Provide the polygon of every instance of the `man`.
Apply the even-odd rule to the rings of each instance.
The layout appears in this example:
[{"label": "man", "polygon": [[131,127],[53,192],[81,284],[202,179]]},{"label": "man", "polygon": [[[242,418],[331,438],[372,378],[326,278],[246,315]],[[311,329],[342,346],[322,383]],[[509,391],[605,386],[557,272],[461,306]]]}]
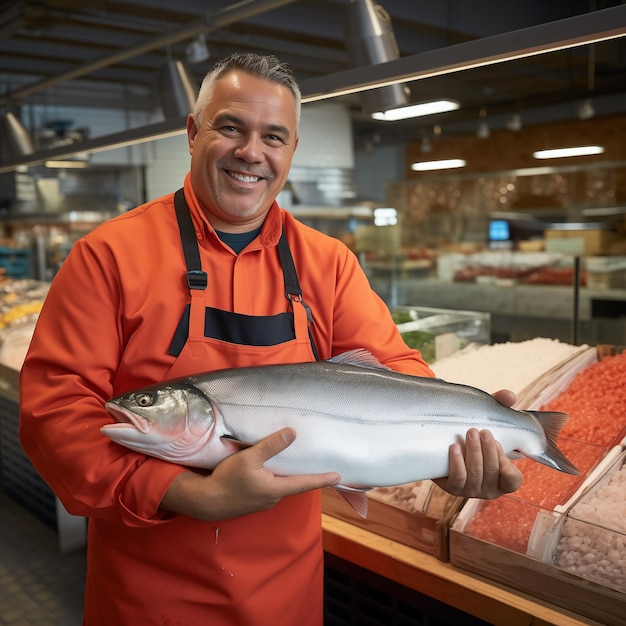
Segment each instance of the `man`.
[{"label": "man", "polygon": [[[180,624],[289,624],[322,625],[322,558],[319,488],[340,482],[337,473],[276,478],[262,464],[289,445],[298,434],[287,428],[224,461],[209,475],[123,449],[101,434],[100,427],[112,421],[103,406],[109,397],[154,382],[217,368],[323,359],[355,347],[367,348],[388,366],[411,375],[433,375],[418,353],[404,344],[383,302],[372,292],[357,261],[344,245],[300,224],[274,202],[286,180],[298,139],[300,92],[291,72],[274,58],[243,54],[220,61],[205,79],[187,127],[192,166],[181,191],[150,202],[100,226],[74,245],[51,287],[21,374],[21,437],[26,452],[70,512],[89,517],[85,626]],[[455,494],[494,497],[519,487],[521,476],[488,433],[469,432],[465,448],[452,444],[450,477],[440,483]]]}]

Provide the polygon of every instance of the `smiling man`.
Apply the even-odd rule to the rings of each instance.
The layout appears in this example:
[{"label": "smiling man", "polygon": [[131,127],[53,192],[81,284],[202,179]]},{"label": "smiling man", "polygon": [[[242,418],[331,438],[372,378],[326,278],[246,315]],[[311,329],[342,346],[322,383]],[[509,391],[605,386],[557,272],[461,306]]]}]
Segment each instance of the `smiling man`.
[{"label": "smiling man", "polygon": [[194,114],[188,118],[187,129],[192,160],[191,174],[193,186],[215,229],[228,232],[244,232],[253,230],[261,226],[270,207],[285,184],[298,141],[296,108],[293,94],[283,86],[242,72],[230,72],[216,82],[204,109],[205,94],[200,95]]},{"label": "smiling man", "polygon": [[[216,369],[325,359],[358,347],[371,351],[383,364],[407,374],[433,376],[420,354],[405,345],[384,302],[373,292],[355,256],[340,242],[301,224],[274,200],[284,185],[298,141],[300,91],[291,71],[273,57],[237,54],[218,62],[203,82],[194,112],[187,123],[191,168],[183,188],[104,223],[75,244],[52,284],[21,372],[21,439],[31,460],[71,513],[89,517],[86,592],[84,626],[162,626],[166,624],[229,626],[236,624],[322,626],[323,555],[319,488],[340,482],[338,473],[282,477],[268,472],[263,463],[289,446],[298,434],[286,428],[223,461],[209,474],[122,448],[99,431],[113,421],[103,405],[112,396],[165,380]],[[488,432],[469,431],[464,447],[450,441],[450,474],[441,484],[457,495],[493,498],[520,486],[521,476]]]}]

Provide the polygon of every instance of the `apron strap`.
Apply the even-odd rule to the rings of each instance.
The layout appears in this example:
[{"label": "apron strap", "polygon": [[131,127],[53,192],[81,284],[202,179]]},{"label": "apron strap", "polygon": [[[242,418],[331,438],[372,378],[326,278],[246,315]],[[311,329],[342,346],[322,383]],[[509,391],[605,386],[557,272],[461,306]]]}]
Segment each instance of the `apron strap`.
[{"label": "apron strap", "polygon": [[178,222],[181,239],[187,270],[186,274],[188,286],[192,290],[205,290],[209,281],[206,272],[202,271],[202,268],[195,230],[192,219],[185,200],[183,189],[179,189],[174,196],[176,216]]},{"label": "apron strap", "polygon": [[310,307],[302,300],[302,290],[300,286],[295,266],[283,226],[282,232],[278,244],[278,249],[281,265],[283,270],[285,289],[285,295],[293,304],[297,302],[301,304],[305,309],[308,321],[308,333],[313,353],[316,360],[320,360],[311,329],[314,322]]}]

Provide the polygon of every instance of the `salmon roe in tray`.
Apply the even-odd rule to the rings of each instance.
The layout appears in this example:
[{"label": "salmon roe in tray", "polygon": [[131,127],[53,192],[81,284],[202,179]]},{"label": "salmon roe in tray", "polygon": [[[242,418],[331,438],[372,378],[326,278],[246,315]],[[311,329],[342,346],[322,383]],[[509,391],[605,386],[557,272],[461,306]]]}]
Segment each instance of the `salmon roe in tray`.
[{"label": "salmon roe in tray", "polygon": [[521,459],[515,462],[523,473],[524,481],[522,487],[513,494],[485,502],[477,513],[467,523],[464,532],[477,538],[520,553],[526,553],[528,542],[537,516],[541,508],[552,510],[559,504],[565,504],[606,452],[623,437],[626,427],[626,353],[614,356],[609,356],[595,363],[578,374],[567,388],[559,397],[543,406],[542,410],[567,412],[570,418],[561,432],[558,443],[560,449],[582,471],[580,476],[567,475],[527,459]]},{"label": "salmon roe in tray", "polygon": [[561,395],[544,406],[541,410],[566,412],[570,417],[561,432],[561,436],[610,447],[618,442],[626,427],[626,352],[618,355],[606,357],[579,373]]},{"label": "salmon roe in tray", "polygon": [[540,509],[535,506],[509,497],[505,496],[485,502],[465,526],[465,534],[512,551],[525,554],[527,550],[527,546],[535,521]]},{"label": "salmon roe in tray", "polygon": [[541,508],[551,510],[557,505],[565,503],[574,493],[583,481],[586,475],[606,453],[606,448],[568,439],[559,439],[559,446],[562,451],[582,472],[578,477],[563,473],[528,459],[515,460],[515,463],[523,473],[524,481],[521,487],[514,494],[485,502],[480,511],[474,515],[465,528],[465,533],[477,538],[520,553],[526,553],[529,539],[537,516]]}]

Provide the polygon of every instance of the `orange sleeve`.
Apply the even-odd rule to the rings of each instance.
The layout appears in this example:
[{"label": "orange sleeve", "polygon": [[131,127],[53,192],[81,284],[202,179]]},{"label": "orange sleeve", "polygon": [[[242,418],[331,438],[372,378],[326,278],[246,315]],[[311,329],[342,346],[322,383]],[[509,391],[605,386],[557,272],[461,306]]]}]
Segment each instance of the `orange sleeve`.
[{"label": "orange sleeve", "polygon": [[81,240],[75,244],[52,284],[40,315],[28,354],[20,374],[20,435],[23,446],[36,468],[71,513],[120,521],[128,525],[148,525],[159,521],[158,505],[171,480],[185,468],[121,449],[100,433],[100,427],[112,420],[102,405],[112,396],[114,378],[123,352],[120,316],[120,290],[111,260],[92,248],[87,241]]}]

